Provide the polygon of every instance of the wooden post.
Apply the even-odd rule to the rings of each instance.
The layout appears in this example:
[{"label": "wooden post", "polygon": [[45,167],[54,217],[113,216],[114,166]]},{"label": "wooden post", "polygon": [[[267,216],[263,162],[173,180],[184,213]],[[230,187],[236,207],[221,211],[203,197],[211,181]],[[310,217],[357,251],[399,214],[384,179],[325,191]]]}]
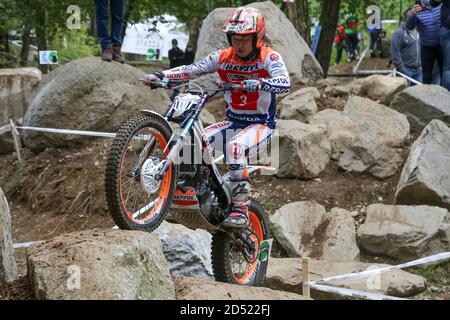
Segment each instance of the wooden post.
[{"label": "wooden post", "polygon": [[309,283],[310,279],[310,259],[308,258],[302,258],[302,288],[303,296],[307,298],[310,298],[310,287]]},{"label": "wooden post", "polygon": [[19,133],[12,119],[8,120],[10,121],[11,132],[13,137],[14,144],[16,152],[19,162],[22,162],[22,158],[21,155],[20,150],[22,146],[21,145]]}]

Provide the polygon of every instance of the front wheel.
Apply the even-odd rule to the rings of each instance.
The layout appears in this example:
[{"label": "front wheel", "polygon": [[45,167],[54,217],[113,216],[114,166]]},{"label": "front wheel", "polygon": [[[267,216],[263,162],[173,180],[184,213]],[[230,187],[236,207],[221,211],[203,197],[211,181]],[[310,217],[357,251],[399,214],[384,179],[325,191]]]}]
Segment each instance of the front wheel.
[{"label": "front wheel", "polygon": [[159,117],[151,115],[133,117],[123,124],[113,141],[107,160],[105,180],[105,187],[107,202],[110,214],[119,228],[129,230],[153,231],[162,223],[166,216],[175,187],[176,167],[172,164],[162,179],[155,179],[153,172],[157,170],[157,165],[164,161],[170,150],[166,148],[172,134],[171,128]]},{"label": "front wheel", "polygon": [[[249,286],[261,286],[265,279],[268,260],[262,262],[258,259],[252,262],[247,260],[235,241],[225,232],[218,232],[213,235],[212,242],[212,265],[214,274],[216,281]],[[250,229],[258,238],[258,247],[261,242],[270,238],[270,234],[268,218],[264,210],[259,203],[252,199],[249,208]]]}]

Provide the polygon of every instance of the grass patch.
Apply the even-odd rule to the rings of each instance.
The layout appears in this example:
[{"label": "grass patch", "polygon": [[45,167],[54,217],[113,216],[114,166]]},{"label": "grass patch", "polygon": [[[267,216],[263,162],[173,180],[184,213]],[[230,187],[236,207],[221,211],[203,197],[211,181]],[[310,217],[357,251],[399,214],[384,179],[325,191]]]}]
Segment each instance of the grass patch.
[{"label": "grass patch", "polygon": [[411,268],[408,271],[426,278],[429,283],[433,285],[444,286],[450,286],[450,261],[447,261],[437,264],[430,265],[423,268]]}]

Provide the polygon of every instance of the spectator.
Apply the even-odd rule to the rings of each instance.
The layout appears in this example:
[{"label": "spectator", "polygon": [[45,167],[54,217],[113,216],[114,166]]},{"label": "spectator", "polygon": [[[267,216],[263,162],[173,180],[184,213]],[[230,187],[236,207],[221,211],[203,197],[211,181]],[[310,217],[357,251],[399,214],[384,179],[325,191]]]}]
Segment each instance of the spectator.
[{"label": "spectator", "polygon": [[335,44],[337,51],[336,60],[336,64],[339,64],[341,60],[342,56],[342,53],[345,47],[345,29],[342,25],[337,28],[337,33],[335,37]]},{"label": "spectator", "polygon": [[184,61],[184,55],[183,51],[179,48],[178,47],[178,42],[176,39],[172,39],[172,49],[170,49],[168,53],[169,57],[170,65],[170,69],[175,68],[183,65]]},{"label": "spectator", "polygon": [[439,6],[442,2],[441,18],[440,42],[443,52],[443,67],[442,84],[446,89],[450,91],[450,0],[432,0],[431,3],[434,6]]},{"label": "spectator", "polygon": [[184,65],[189,65],[193,63],[194,62],[195,56],[191,41],[189,41],[186,47],[184,55]]},{"label": "spectator", "polygon": [[353,13],[346,14],[345,27],[346,40],[347,54],[347,62],[352,62],[350,61],[354,59],[358,60],[359,58],[358,45],[359,41],[358,36],[358,21],[356,17]]},{"label": "spectator", "polygon": [[420,4],[416,4],[410,12],[407,21],[407,28],[411,30],[417,27],[420,36],[421,48],[421,56],[423,76],[423,84],[431,84],[433,79],[433,70],[435,62],[437,62],[439,67],[439,72],[442,78],[443,57],[440,43],[439,34],[441,19],[441,5],[434,7],[430,5],[429,0],[422,0]]},{"label": "spectator", "polygon": [[[96,12],[97,34],[101,45],[102,51],[101,58],[105,61],[111,61],[113,60],[122,63],[126,62],[121,52],[122,38],[121,34],[122,30],[124,8],[126,0],[96,0]],[[109,9],[110,7],[111,23],[111,33],[108,32],[108,15]]]},{"label": "spectator", "polygon": [[368,18],[374,16],[374,21],[371,21],[372,23],[368,25],[368,29],[370,36],[370,53],[372,58],[381,57],[381,44],[382,22],[381,11],[372,9],[369,7],[367,11]]},{"label": "spectator", "polygon": [[[420,52],[420,45],[418,32],[414,29],[409,31],[406,27],[406,22],[401,27],[395,31],[391,43],[390,55],[395,68],[402,73],[417,81],[422,82],[422,76]],[[407,19],[410,9],[404,12],[404,19]],[[410,85],[412,84],[408,81]]]}]

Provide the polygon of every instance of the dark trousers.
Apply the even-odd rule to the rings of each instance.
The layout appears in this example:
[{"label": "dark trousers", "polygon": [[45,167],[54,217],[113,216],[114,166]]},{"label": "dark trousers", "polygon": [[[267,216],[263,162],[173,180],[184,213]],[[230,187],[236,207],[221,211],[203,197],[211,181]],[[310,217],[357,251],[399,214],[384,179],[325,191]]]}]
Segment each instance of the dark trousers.
[{"label": "dark trousers", "polygon": [[433,78],[433,71],[435,63],[436,62],[439,68],[439,73],[442,79],[443,65],[443,57],[442,50],[440,45],[430,47],[422,45],[421,48],[421,56],[423,76],[423,84],[432,84]]},{"label": "dark trousers", "polygon": [[441,39],[441,45],[443,52],[443,69],[442,84],[446,89],[450,91],[450,28],[443,27],[442,26],[440,35]]},{"label": "dark trousers", "polygon": [[336,44],[336,48],[337,52],[336,57],[336,64],[339,64],[341,60],[343,51],[345,47],[344,43],[342,42],[343,43]]},{"label": "dark trousers", "polygon": [[[122,45],[122,36],[121,36],[123,21],[124,5],[125,7],[126,0],[96,0],[96,15],[97,31],[97,35],[100,41],[102,50],[111,45]],[[108,32],[108,25],[109,9],[110,7],[111,25],[111,33]]]},{"label": "dark trousers", "polygon": [[347,34],[346,37],[346,47],[349,57],[354,58],[358,48],[358,42],[359,42],[357,34],[356,33],[354,34]]},{"label": "dark trousers", "polygon": [[370,36],[371,40],[370,45],[371,54],[380,53],[381,51],[381,40],[379,36],[381,31],[380,29],[376,29],[372,31],[370,31]]}]

